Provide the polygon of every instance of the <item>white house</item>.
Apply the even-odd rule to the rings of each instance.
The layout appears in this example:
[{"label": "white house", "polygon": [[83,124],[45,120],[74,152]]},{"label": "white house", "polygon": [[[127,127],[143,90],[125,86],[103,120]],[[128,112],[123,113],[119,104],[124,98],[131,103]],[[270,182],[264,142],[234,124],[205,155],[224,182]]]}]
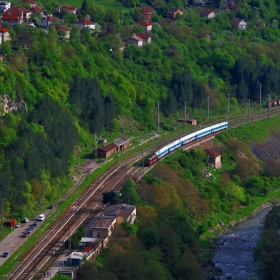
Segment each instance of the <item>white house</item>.
[{"label": "white house", "polygon": [[137,36],[132,36],[131,38],[126,41],[126,45],[132,44],[138,47],[142,47],[143,45],[143,39]]},{"label": "white house", "polygon": [[41,20],[42,25],[45,27],[51,26],[53,24],[60,19],[56,17],[54,17],[51,15],[46,15],[48,16],[43,16]]},{"label": "white house", "polygon": [[200,17],[209,19],[214,18],[215,18],[216,14],[214,10],[209,8],[206,9],[205,8],[202,12],[201,10]]},{"label": "white house", "polygon": [[233,19],[232,19],[230,23],[231,23],[232,26],[236,29],[241,30],[245,30],[247,26],[247,24],[243,19],[235,18]]},{"label": "white house", "polygon": [[10,40],[9,33],[9,29],[6,28],[2,26],[0,26],[0,44],[1,46],[2,42]]},{"label": "white house", "polygon": [[96,28],[96,24],[88,19],[86,18],[84,18],[75,23],[75,25],[79,27],[80,28],[84,28],[88,27],[89,29],[94,30]]},{"label": "white house", "polygon": [[11,7],[11,2],[0,1],[0,12],[2,12],[2,13],[7,10]]}]

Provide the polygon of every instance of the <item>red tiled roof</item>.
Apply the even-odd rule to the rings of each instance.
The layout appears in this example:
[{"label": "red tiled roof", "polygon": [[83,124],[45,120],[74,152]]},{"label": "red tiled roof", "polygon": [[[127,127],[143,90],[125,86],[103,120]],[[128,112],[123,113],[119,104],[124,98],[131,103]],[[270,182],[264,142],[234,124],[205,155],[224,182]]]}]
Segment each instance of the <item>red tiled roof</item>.
[{"label": "red tiled roof", "polygon": [[209,149],[205,152],[207,152],[208,156],[211,155],[215,157],[221,156],[220,155],[220,153],[219,153],[213,149]]},{"label": "red tiled roof", "polygon": [[2,19],[18,19],[18,18],[23,16],[23,9],[15,7],[14,5],[13,7],[12,7],[5,11],[2,15]]},{"label": "red tiled roof", "polygon": [[117,148],[118,147],[114,144],[116,143],[109,143],[109,144],[98,149],[99,150],[106,152],[110,151]]},{"label": "red tiled roof", "polygon": [[6,28],[2,26],[0,26],[0,32],[4,33],[9,32],[9,29]]},{"label": "red tiled roof", "polygon": [[204,15],[208,15],[213,12],[215,11],[212,9],[206,9],[204,10],[199,14]]},{"label": "red tiled roof", "polygon": [[42,20],[54,21],[59,20],[59,18],[51,16],[45,16],[41,18],[43,19]]},{"label": "red tiled roof", "polygon": [[150,26],[153,24],[151,23],[146,21],[143,21],[136,23],[142,26]]},{"label": "red tiled roof", "polygon": [[172,14],[178,11],[178,10],[182,11],[182,9],[178,8],[172,8],[168,10],[167,13],[171,13]]},{"label": "red tiled roof", "polygon": [[86,18],[84,18],[75,23],[76,24],[91,25],[95,24],[95,23]]},{"label": "red tiled roof", "polygon": [[92,227],[92,229],[97,228],[104,228],[104,229],[108,228],[115,222],[116,218],[102,218],[98,220],[92,225],[91,229]]},{"label": "red tiled roof", "polygon": [[144,33],[140,33],[135,35],[139,37],[142,39],[148,39],[152,36],[150,34]]},{"label": "red tiled roof", "polygon": [[96,246],[96,244],[91,244],[89,245],[81,251],[83,252],[81,253],[87,253],[93,250]]},{"label": "red tiled roof", "polygon": [[66,9],[68,9],[66,10],[73,11],[78,9],[69,5],[65,5],[65,6],[62,7]]},{"label": "red tiled roof", "polygon": [[141,38],[137,36],[132,36],[132,40],[133,39],[137,41],[142,41],[142,38]]},{"label": "red tiled roof", "polygon": [[58,25],[59,26],[55,26],[55,28],[57,31],[59,30],[68,31],[72,30],[64,26]]},{"label": "red tiled roof", "polygon": [[148,7],[140,7],[139,10],[143,13],[152,13],[152,9]]},{"label": "red tiled roof", "polygon": [[21,2],[25,3],[32,4],[37,4],[37,3],[31,0],[24,0]]},{"label": "red tiled roof", "polygon": [[33,12],[41,12],[43,9],[38,6],[36,6],[29,9]]}]

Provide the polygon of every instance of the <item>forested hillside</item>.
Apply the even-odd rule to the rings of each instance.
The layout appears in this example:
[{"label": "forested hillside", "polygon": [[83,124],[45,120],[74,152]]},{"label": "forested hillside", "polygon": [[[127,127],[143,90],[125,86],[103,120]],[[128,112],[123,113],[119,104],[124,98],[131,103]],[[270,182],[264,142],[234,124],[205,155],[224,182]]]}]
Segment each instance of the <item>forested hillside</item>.
[{"label": "forested hillside", "polygon": [[[140,4],[136,1],[122,1],[124,9],[111,9],[86,0],[80,3],[81,13],[77,15],[65,13],[58,23],[71,29],[70,38],[66,40],[64,31],[56,31],[54,24],[48,28],[42,28],[39,13],[32,14],[31,19],[35,24],[36,28],[20,25],[12,27],[6,22],[1,25],[9,29],[11,39],[1,43],[0,80],[0,94],[15,102],[23,101],[27,108],[16,110],[2,115],[0,125],[1,162],[0,169],[0,197],[4,199],[6,217],[21,217],[39,205],[46,205],[64,190],[70,165],[76,163],[76,158],[73,154],[74,149],[79,145],[81,153],[90,152],[93,147],[93,132],[107,136],[116,135],[123,119],[132,120],[137,128],[143,131],[155,129],[156,103],[160,101],[161,117],[172,118],[180,116],[186,101],[188,115],[196,115],[201,122],[206,115],[208,95],[212,115],[224,114],[229,90],[232,110],[249,98],[252,102],[259,102],[260,83],[264,102],[268,97],[275,98],[279,95],[279,50],[278,5],[277,1],[252,1],[240,2],[237,11],[231,11],[228,7],[222,11],[218,9],[224,5],[219,1],[208,6],[216,11],[216,16],[212,19],[200,18],[201,7],[186,6],[188,3],[180,1],[173,2],[155,1]],[[143,33],[145,29],[136,23],[144,19],[138,7],[149,5],[153,10],[153,27],[151,33],[152,42],[140,48],[132,45],[125,46],[124,42],[135,33]],[[93,33],[88,28],[80,29],[73,23],[86,16],[98,25]],[[39,6],[46,9],[46,14],[52,14],[59,6],[58,1],[38,1]],[[166,19],[166,10],[178,5],[185,13],[174,20]],[[241,31],[229,22],[234,18],[243,18],[247,23],[247,29]],[[28,4],[13,0],[12,5],[27,8]]]}]

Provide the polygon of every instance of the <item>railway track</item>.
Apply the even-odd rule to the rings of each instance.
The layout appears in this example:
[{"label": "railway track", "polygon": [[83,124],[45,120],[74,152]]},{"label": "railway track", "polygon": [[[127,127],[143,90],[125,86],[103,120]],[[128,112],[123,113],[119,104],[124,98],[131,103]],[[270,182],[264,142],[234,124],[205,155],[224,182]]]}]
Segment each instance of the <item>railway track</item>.
[{"label": "railway track", "polygon": [[[55,260],[56,256],[62,249],[66,241],[82,224],[86,224],[95,216],[99,213],[102,199],[102,193],[112,189],[119,190],[125,181],[130,177],[138,179],[145,175],[151,167],[144,167],[142,160],[154,151],[177,139],[178,135],[171,138],[162,140],[148,148],[144,148],[139,152],[132,156],[130,156],[109,168],[105,173],[92,182],[78,199],[64,211],[64,212],[50,228],[46,234],[26,253],[14,270],[10,272],[7,279],[15,280],[40,279],[44,272]],[[229,121],[231,127],[235,127],[250,122],[256,121],[274,116],[280,114],[280,107],[275,107],[264,112],[254,113],[250,115],[231,119]],[[57,204],[65,199],[65,197],[60,199]],[[189,131],[181,136],[186,135],[193,131]]]}]

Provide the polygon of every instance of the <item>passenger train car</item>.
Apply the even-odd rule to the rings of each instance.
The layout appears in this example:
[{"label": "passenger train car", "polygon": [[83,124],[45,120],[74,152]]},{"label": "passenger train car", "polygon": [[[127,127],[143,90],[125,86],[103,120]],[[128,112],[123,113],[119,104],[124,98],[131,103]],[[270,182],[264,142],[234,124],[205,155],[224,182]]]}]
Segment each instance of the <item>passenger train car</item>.
[{"label": "passenger train car", "polygon": [[203,129],[185,136],[167,145],[159,150],[149,157],[145,159],[144,164],[146,166],[151,166],[165,156],[169,154],[173,151],[185,145],[190,142],[197,140],[204,137],[208,135],[228,128],[228,122],[223,122]]}]

